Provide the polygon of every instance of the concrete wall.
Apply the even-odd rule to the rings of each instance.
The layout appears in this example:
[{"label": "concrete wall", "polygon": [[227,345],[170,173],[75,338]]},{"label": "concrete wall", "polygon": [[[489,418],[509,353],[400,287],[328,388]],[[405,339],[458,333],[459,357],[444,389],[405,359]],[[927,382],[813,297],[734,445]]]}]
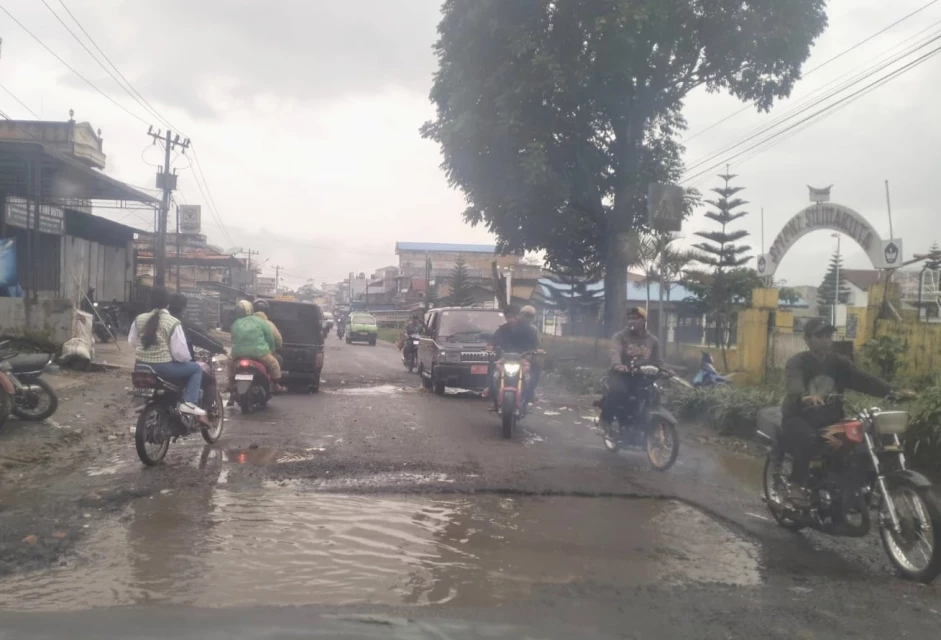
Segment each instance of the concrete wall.
[{"label": "concrete wall", "polygon": [[26,337],[58,348],[73,335],[73,327],[77,314],[70,301],[57,299],[28,302],[26,298],[0,298],[0,335],[7,336]]}]

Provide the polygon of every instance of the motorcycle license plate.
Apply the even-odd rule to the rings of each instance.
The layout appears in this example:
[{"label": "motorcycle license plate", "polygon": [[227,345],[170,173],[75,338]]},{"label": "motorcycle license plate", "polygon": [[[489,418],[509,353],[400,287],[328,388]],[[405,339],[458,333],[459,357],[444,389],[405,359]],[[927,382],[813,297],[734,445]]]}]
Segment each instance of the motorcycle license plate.
[{"label": "motorcycle license plate", "polygon": [[136,397],[153,397],[155,389],[151,388],[135,388],[132,394]]},{"label": "motorcycle license plate", "polygon": [[488,370],[488,365],[472,365],[470,371],[471,375],[483,375],[487,374]]},{"label": "motorcycle license plate", "polygon": [[255,378],[253,374],[237,374],[234,378],[238,381],[251,381]]}]

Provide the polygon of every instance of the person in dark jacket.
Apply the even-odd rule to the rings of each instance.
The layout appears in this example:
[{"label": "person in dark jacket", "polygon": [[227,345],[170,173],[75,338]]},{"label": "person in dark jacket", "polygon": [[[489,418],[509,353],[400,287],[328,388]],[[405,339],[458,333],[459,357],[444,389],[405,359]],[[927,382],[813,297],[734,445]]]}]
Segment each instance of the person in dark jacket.
[{"label": "person in dark jacket", "polygon": [[[782,405],[782,427],[792,447],[793,464],[791,478],[792,485],[789,497],[797,506],[803,507],[810,501],[806,487],[809,477],[810,463],[820,445],[820,429],[845,419],[842,395],[848,389],[876,397],[885,397],[893,391],[890,384],[858,368],[852,361],[833,350],[833,338],[836,328],[822,318],[812,318],[805,324],[804,335],[808,350],[790,357],[785,366],[786,387]],[[902,397],[915,397],[912,391],[903,390],[895,392]]]},{"label": "person in dark jacket", "polygon": [[214,355],[225,354],[225,349],[223,345],[209,337],[184,319],[185,310],[188,302],[187,297],[183,294],[179,293],[175,293],[171,295],[168,309],[171,315],[181,321],[191,355],[191,359],[195,360],[195,354],[194,347],[198,347],[207,351]]}]

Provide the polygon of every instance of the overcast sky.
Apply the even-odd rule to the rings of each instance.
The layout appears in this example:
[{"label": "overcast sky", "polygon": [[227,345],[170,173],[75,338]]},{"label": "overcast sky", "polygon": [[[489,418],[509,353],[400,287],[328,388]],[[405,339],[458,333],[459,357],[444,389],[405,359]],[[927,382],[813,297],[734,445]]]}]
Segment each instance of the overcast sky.
[{"label": "overcast sky", "polygon": [[[267,267],[282,265],[292,286],[311,276],[319,283],[395,263],[395,241],[488,242],[488,233],[462,223],[463,198],[445,182],[436,145],[420,138],[417,128],[434,113],[427,97],[435,64],[431,46],[435,39],[440,0],[272,0],[264,3],[253,0],[65,0],[66,5],[105,53],[160,114],[192,138],[228,235],[210,213],[185,157],[174,161],[181,174],[179,201],[203,205],[204,228],[215,245],[259,249]],[[786,220],[808,203],[806,185],[833,186],[833,200],[858,210],[888,237],[884,180],[890,180],[896,237],[903,238],[906,258],[939,238],[936,193],[941,134],[936,116],[941,60],[935,58],[798,133],[783,135],[758,156],[749,152],[730,162],[754,214],[743,220],[758,253],[761,206],[765,211],[766,247]],[[0,4],[82,75],[141,119],[134,118],[92,89],[0,11],[0,83],[45,120],[67,120],[69,111],[103,131],[109,174],[136,185],[153,188],[153,165],[163,158],[145,134],[149,123],[161,126],[99,67],[39,0],[0,0]],[[940,2],[801,80],[792,98],[764,116],[748,110],[697,136],[693,135],[742,107],[728,96],[697,93],[687,101],[689,166],[738,142],[816,93],[939,31]],[[928,1],[831,0],[830,25],[804,68],[810,70]],[[819,284],[836,243],[827,232],[816,232],[796,245],[777,272],[791,284]],[[150,228],[152,216],[139,211],[101,212],[138,227]],[[0,109],[16,119],[33,116],[0,88]],[[850,242],[843,242],[848,267],[868,268],[866,256]],[[79,36],[83,36],[57,0],[45,0]],[[688,223],[688,233],[703,227],[701,212]],[[706,189],[719,183],[707,177],[690,182]],[[716,157],[715,163],[749,146]]]}]

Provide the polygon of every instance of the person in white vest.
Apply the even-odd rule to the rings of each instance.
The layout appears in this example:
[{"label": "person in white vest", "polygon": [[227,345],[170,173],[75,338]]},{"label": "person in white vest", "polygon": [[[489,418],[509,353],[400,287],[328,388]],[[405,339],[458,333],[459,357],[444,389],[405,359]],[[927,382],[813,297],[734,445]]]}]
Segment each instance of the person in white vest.
[{"label": "person in white vest", "polygon": [[128,337],[128,343],[135,351],[136,362],[151,367],[157,375],[167,379],[184,382],[183,400],[179,407],[180,412],[202,417],[206,416],[206,412],[198,406],[202,377],[202,369],[191,358],[182,323],[168,311],[169,295],[165,288],[155,286],[151,291],[151,311],[139,315],[131,325]]}]

